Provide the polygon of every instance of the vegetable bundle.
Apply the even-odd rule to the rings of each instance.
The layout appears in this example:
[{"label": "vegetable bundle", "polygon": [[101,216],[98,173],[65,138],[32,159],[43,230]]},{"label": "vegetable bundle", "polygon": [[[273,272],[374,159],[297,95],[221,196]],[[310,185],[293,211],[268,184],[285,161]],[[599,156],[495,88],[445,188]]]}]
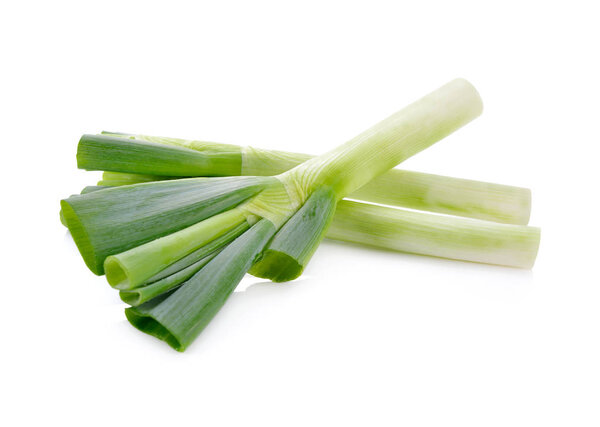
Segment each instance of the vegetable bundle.
[{"label": "vegetable bundle", "polygon": [[[106,171],[100,184],[61,201],[61,218],[68,228],[87,266],[96,274],[105,274],[108,282],[131,307],[125,310],[128,320],[137,328],[160,339],[177,350],[184,351],[218,311],[246,273],[276,281],[292,280],[300,275],[324,237],[390,249],[463,260],[529,268],[533,265],[539,243],[539,229],[527,226],[530,207],[530,193],[527,189],[393,169],[396,165],[463,126],[481,113],[482,105],[477,91],[465,80],[457,79],[401,110],[336,149],[317,157],[223,144],[126,134],[83,135],[78,146],[77,161],[81,169]],[[421,212],[372,204],[374,203],[421,210]]]}]

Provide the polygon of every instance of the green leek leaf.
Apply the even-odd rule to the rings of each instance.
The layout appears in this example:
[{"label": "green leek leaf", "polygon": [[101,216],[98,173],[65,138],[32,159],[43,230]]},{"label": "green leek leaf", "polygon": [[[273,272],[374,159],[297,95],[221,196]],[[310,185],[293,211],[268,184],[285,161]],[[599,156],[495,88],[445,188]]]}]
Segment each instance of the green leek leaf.
[{"label": "green leek leaf", "polygon": [[102,274],[104,261],[110,255],[114,255],[177,231],[238,205],[267,187],[274,178],[264,177],[230,177],[226,178],[195,178],[138,184],[107,189],[70,197],[60,203],[66,223],[87,266],[96,274]]},{"label": "green leek leaf", "polygon": [[248,272],[255,276],[269,279],[276,282],[280,282],[292,280],[300,276],[323,238],[328,227],[334,215],[337,200],[334,192],[329,187],[324,187],[315,191],[298,211],[283,226],[277,233],[259,259]]},{"label": "green leek leaf", "polygon": [[262,219],[230,244],[195,275],[172,293],[163,298],[159,297],[139,306],[127,308],[125,312],[130,323],[137,328],[164,341],[178,351],[184,351],[217,313],[273,235],[276,229],[270,221]]},{"label": "green leek leaf", "polygon": [[179,177],[240,175],[241,161],[241,152],[236,148],[230,149],[224,144],[212,144],[210,149],[200,151],[178,146],[169,146],[162,144],[122,137],[103,135],[83,135],[78,145],[77,158],[78,167],[86,170],[126,171],[134,173],[157,175],[170,175]]}]

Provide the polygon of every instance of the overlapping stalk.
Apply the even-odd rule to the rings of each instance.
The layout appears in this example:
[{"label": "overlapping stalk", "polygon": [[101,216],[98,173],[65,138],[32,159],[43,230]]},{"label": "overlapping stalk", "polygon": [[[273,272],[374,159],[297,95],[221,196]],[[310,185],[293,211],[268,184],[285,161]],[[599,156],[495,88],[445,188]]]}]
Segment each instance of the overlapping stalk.
[{"label": "overlapping stalk", "polygon": [[[366,243],[383,246],[403,231],[395,227],[403,221],[416,243],[424,248],[436,240],[451,236],[458,237],[454,223],[446,229],[443,220],[432,218],[424,233],[409,215],[397,216],[396,209],[369,206],[339,201],[407,158],[434,143],[479,115],[482,104],[475,89],[465,80],[455,80],[397,113],[333,151],[307,161],[274,177],[193,178],[142,183],[111,188],[71,197],[62,202],[64,218],[88,266],[98,274],[104,269],[110,284],[120,290],[122,298],[134,305],[126,310],[127,318],[137,328],[161,339],[182,352],[208,323],[224,303],[243,275],[252,268],[254,274],[276,280],[289,280],[299,275],[329,228],[337,206],[340,228],[345,231],[347,222],[354,230],[354,240],[361,242],[372,220],[377,241]],[[106,163],[98,168],[108,170],[115,161],[119,164],[115,171],[172,176],[172,164],[184,164],[182,176],[204,174],[215,165],[212,176],[235,162],[213,145],[203,145],[204,155],[191,160],[191,152],[202,153],[196,149],[156,150],[159,144],[136,143],[137,157],[150,159],[146,170],[128,156],[111,159],[117,151],[107,151]],[[484,261],[510,253],[499,234],[492,238],[480,221],[462,219],[463,241],[441,243],[446,257],[479,245],[483,250],[494,249]],[[514,243],[535,239],[535,233],[514,234]],[[80,166],[85,167],[90,157],[80,151]],[[495,224],[506,231],[528,227]],[[394,213],[384,213],[378,209],[391,209]],[[200,164],[201,158],[215,164]],[[355,215],[362,209],[361,219]],[[333,234],[341,232],[333,226]]]}]

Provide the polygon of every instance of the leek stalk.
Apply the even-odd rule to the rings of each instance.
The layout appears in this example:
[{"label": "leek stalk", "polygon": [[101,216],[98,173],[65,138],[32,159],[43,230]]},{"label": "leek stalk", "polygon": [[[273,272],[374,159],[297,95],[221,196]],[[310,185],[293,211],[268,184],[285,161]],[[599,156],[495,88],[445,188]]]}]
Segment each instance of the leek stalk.
[{"label": "leek stalk", "polygon": [[[347,200],[338,202],[331,225],[324,236],[330,239],[395,251],[472,262],[478,262],[509,267],[530,269],[534,265],[540,240],[540,229],[536,227],[499,223],[389,207]],[[82,194],[107,188],[100,186],[88,186],[83,189]],[[178,262],[163,271],[172,274],[181,269]],[[324,219],[325,203],[321,202],[319,214],[313,217]],[[301,232],[288,241],[310,237]],[[292,220],[290,219],[276,236],[284,244],[280,236],[284,234],[284,229]],[[251,274],[261,268],[257,262],[250,270]],[[164,276],[158,275],[151,280],[156,281]],[[303,207],[306,211],[309,200]],[[271,245],[278,246],[274,239]]]},{"label": "leek stalk", "polygon": [[[182,177],[194,172],[196,176],[254,175],[259,176],[278,175],[313,157],[308,155],[188,140],[140,135],[105,134],[101,135],[83,135],[78,146],[78,166],[84,169],[105,171],[99,185],[114,186]],[[529,220],[531,205],[531,193],[529,189],[478,181],[396,169],[391,169],[352,193],[347,197],[369,202],[499,222],[526,225]],[[216,160],[214,153],[221,148],[223,155]],[[192,166],[197,161],[197,168]]]},{"label": "leek stalk", "polygon": [[397,251],[465,261],[476,262],[528,269],[533,267],[537,254],[540,241],[540,229],[536,227],[508,224],[503,224],[473,219],[441,215],[373,205],[351,201],[343,201],[338,204],[333,221],[326,235],[331,239]]}]

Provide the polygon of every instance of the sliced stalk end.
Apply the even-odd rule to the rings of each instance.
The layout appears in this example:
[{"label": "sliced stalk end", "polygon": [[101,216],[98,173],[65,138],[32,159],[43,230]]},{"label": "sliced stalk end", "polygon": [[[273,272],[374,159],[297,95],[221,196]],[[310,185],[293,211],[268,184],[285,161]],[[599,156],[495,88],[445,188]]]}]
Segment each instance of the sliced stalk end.
[{"label": "sliced stalk end", "polygon": [[125,314],[128,321],[136,328],[141,331],[157,338],[160,340],[164,341],[171,347],[177,351],[182,352],[185,350],[186,346],[184,346],[174,334],[158,321],[141,311],[136,307],[130,307],[125,309]]},{"label": "sliced stalk end", "polygon": [[112,287],[122,290],[133,289],[144,285],[155,275],[198,249],[208,245],[246,222],[246,215],[239,209],[234,208],[199,222],[176,232],[131,249],[122,253],[110,256],[105,261],[104,268],[107,280]]},{"label": "sliced stalk end", "polygon": [[141,304],[142,302],[141,293],[136,290],[128,291],[124,290],[126,291],[120,291],[119,294],[120,299],[127,304],[131,306],[137,306]]},{"label": "sliced stalk end", "polygon": [[313,192],[304,205],[290,218],[276,235],[258,262],[250,269],[249,273],[257,277],[269,279],[275,282],[281,282],[293,280],[300,276],[325,235],[333,217],[338,199],[332,189],[328,187],[322,187]]},{"label": "sliced stalk end", "polygon": [[532,197],[532,193],[530,189],[526,188],[520,188],[521,204],[520,202],[521,209],[515,212],[514,219],[511,221],[502,221],[508,223],[512,223],[520,225],[528,225],[530,220],[531,213]]},{"label": "sliced stalk end", "polygon": [[159,297],[139,306],[126,309],[127,318],[136,328],[164,341],[177,351],[184,351],[214,317],[276,231],[275,225],[263,218],[229,245],[196,274],[171,294]]},{"label": "sliced stalk end", "polygon": [[67,223],[63,213],[62,208],[61,209],[59,212],[59,215],[60,221],[63,226],[67,227]]},{"label": "sliced stalk end", "polygon": [[106,279],[111,286],[117,289],[129,289],[130,287],[129,273],[118,257],[114,256],[110,256],[105,259],[104,265],[104,271],[106,275]]},{"label": "sliced stalk end", "polygon": [[249,271],[250,274],[256,277],[268,279],[274,282],[284,282],[293,280],[299,277],[302,273],[304,269],[304,265],[300,264],[297,259],[284,252],[268,249],[263,253],[262,257]]},{"label": "sliced stalk end", "polygon": [[79,217],[72,206],[67,199],[61,201],[61,216],[64,220],[66,225],[69,230],[74,241],[86,265],[95,275],[103,275],[103,264],[97,256],[94,246],[87,231]]}]

